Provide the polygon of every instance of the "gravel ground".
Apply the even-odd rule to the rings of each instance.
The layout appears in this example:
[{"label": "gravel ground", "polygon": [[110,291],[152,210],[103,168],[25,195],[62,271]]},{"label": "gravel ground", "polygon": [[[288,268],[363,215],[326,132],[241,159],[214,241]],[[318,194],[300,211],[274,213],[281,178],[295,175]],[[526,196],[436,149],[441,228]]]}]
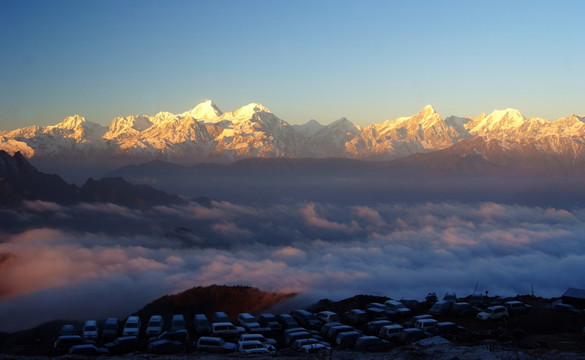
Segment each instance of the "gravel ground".
[{"label": "gravel ground", "polygon": [[[534,350],[521,350],[510,348],[494,343],[487,343],[479,346],[462,346],[450,344],[429,346],[430,347],[411,346],[398,348],[384,353],[364,353],[352,351],[335,350],[329,354],[311,355],[299,354],[292,351],[283,351],[275,356],[269,357],[247,356],[235,353],[226,355],[213,355],[196,353],[183,355],[173,355],[161,356],[146,354],[130,354],[122,356],[100,357],[94,359],[113,360],[175,360],[198,359],[212,360],[227,359],[294,359],[303,359],[326,360],[330,359],[349,360],[355,359],[368,360],[380,359],[405,360],[529,360],[585,360],[585,351],[574,352],[554,350],[550,351]],[[77,356],[44,357],[38,356],[31,357],[7,355],[0,354],[0,360],[31,360],[88,359],[87,357]]]}]

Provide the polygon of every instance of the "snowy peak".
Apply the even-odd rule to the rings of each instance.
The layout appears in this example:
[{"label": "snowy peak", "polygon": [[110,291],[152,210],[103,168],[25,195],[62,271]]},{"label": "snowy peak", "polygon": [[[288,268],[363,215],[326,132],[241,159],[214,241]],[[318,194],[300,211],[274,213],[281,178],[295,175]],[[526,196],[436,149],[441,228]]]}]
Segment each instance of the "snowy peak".
[{"label": "snowy peak", "polygon": [[67,117],[57,125],[53,126],[55,128],[66,130],[74,130],[78,127],[85,123],[86,123],[86,119],[83,117],[79,115],[72,115],[74,116],[69,116]]},{"label": "snowy peak", "polygon": [[251,103],[235,111],[238,115],[252,115],[259,112],[272,113],[269,109],[262,105],[258,103]]},{"label": "snowy peak", "polygon": [[466,125],[470,133],[475,135],[487,137],[498,136],[506,136],[514,134],[527,122],[523,115],[518,110],[509,108],[504,110],[496,110],[486,116],[480,116],[476,118],[471,122]]},{"label": "snowy peak", "polygon": [[418,113],[422,116],[427,117],[437,113],[436,112],[433,106],[429,104],[430,105],[427,105]]},{"label": "snowy peak", "polygon": [[194,108],[185,112],[180,115],[182,117],[191,117],[198,120],[207,121],[215,119],[223,114],[221,110],[218,108],[214,102],[210,100],[207,100],[197,105],[195,108]]},{"label": "snowy peak", "polygon": [[340,129],[346,132],[346,133],[357,134],[360,132],[360,128],[347,119],[348,118],[343,117],[343,118],[337,120],[326,126],[326,128],[331,129],[335,128]]}]

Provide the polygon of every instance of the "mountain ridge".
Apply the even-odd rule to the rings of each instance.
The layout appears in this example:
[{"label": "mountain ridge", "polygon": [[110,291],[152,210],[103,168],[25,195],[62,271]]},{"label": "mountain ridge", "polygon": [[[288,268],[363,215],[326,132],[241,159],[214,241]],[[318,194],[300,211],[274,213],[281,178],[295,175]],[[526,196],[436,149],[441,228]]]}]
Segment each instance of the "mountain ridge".
[{"label": "mountain ridge", "polygon": [[[534,117],[527,120],[518,110],[510,108],[472,117],[451,116],[444,118],[430,105],[423,107],[418,113],[359,127],[344,117],[325,126],[315,120],[299,125],[292,125],[281,119],[262,104],[251,103],[233,111],[222,112],[213,101],[207,100],[180,114],[160,112],[153,116],[139,115],[115,117],[106,128],[77,115],[67,117],[57,125],[28,127],[7,131],[0,131],[0,148],[12,154],[19,152],[28,158],[40,162],[63,158],[109,162],[121,165],[159,159],[187,165],[202,162],[230,162],[250,158],[272,158],[340,157],[371,160],[387,160],[403,158],[415,154],[439,151],[455,146],[462,140],[483,139],[500,148],[500,152],[516,153],[519,161],[540,156],[556,159],[566,165],[580,163],[585,160],[585,117],[572,114],[567,117],[552,121]],[[497,151],[489,151],[483,146],[474,150],[487,160],[498,163],[502,158],[494,155]],[[533,166],[534,160],[517,164],[522,167]]]}]

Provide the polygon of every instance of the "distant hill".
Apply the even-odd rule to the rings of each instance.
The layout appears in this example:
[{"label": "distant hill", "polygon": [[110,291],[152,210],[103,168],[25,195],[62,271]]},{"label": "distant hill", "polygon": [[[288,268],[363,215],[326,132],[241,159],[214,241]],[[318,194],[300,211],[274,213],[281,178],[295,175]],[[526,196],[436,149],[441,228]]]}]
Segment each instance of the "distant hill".
[{"label": "distant hill", "polygon": [[152,315],[157,314],[170,318],[174,314],[183,314],[187,322],[191,322],[194,315],[198,313],[206,314],[210,320],[216,311],[222,311],[228,314],[231,320],[235,320],[239,313],[246,312],[254,314],[258,313],[274,305],[297,295],[296,293],[283,293],[265,292],[256,288],[248,286],[238,286],[212,285],[207,287],[195,287],[173,295],[167,295],[160,298],[147,305],[135,314],[146,320]]},{"label": "distant hill", "polygon": [[19,151],[12,156],[0,149],[0,206],[14,206],[24,200],[36,200],[49,201],[64,204],[70,204],[80,202],[107,202],[132,207],[136,207],[177,203],[184,203],[185,200],[177,196],[169,194],[146,185],[133,185],[119,177],[113,178],[106,178],[99,180],[90,179],[81,187],[66,183],[62,178],[57,175],[44,173],[36,169]]}]

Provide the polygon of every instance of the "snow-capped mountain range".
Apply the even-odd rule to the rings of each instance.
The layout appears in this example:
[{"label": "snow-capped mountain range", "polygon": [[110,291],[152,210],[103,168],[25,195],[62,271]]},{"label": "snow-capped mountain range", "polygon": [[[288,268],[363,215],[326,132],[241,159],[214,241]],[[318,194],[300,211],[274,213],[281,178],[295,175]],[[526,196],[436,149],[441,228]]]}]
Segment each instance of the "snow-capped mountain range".
[{"label": "snow-capped mountain range", "polygon": [[153,116],[142,115],[118,117],[112,120],[108,127],[88,121],[79,115],[70,116],[54,126],[32,126],[10,131],[0,131],[0,149],[12,154],[18,151],[28,158],[37,159],[122,159],[127,162],[161,159],[182,163],[211,162],[228,162],[247,158],[266,157],[302,158],[307,157],[339,157],[374,160],[387,160],[401,158],[414,154],[448,150],[462,156],[479,155],[492,162],[508,165],[528,166],[544,162],[566,165],[580,164],[585,158],[585,116],[573,115],[554,121],[537,118],[526,119],[519,111],[513,109],[499,110],[472,118],[451,116],[444,119],[429,104],[417,114],[360,127],[343,118],[325,126],[312,119],[303,125],[292,125],[282,120],[261,104],[253,103],[231,112],[223,112],[211,101],[204,101],[194,108],[180,114],[161,112]]}]

